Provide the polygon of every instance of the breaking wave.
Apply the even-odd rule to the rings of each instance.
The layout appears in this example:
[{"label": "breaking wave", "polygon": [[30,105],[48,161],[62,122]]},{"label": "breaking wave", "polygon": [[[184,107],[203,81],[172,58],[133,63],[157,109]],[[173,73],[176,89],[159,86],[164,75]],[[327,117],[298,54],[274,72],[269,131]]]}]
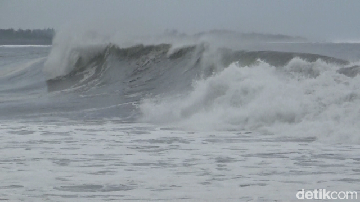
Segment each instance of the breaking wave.
[{"label": "breaking wave", "polygon": [[172,124],[194,130],[244,130],[257,131],[267,134],[301,137],[316,137],[325,141],[346,142],[359,142],[360,138],[356,135],[360,130],[359,122],[360,118],[360,91],[358,87],[360,83],[360,76],[350,77],[339,73],[340,65],[319,60],[311,62],[298,58],[293,58],[285,65],[278,68],[260,60],[257,64],[243,67],[237,62],[231,64],[222,71],[208,78],[196,81],[192,89],[188,94],[177,97],[165,97],[148,99],[144,100],[140,106],[144,121]]},{"label": "breaking wave", "polygon": [[[176,44],[174,43],[142,44],[127,46],[110,43],[101,43],[84,46],[54,46],[45,66],[45,71],[48,76],[47,85],[48,91],[56,91],[78,93],[90,103],[98,103],[95,108],[102,109],[112,106],[111,113],[120,116],[131,109],[131,117],[136,120],[160,124],[165,124],[192,130],[248,130],[268,134],[314,137],[325,140],[333,139],[337,141],[360,141],[356,135],[360,130],[358,123],[360,119],[360,86],[359,65],[340,59],[315,54],[271,51],[240,51],[222,47],[213,47],[211,43],[201,41],[197,43]],[[124,103],[133,103],[124,107],[118,107]]]}]

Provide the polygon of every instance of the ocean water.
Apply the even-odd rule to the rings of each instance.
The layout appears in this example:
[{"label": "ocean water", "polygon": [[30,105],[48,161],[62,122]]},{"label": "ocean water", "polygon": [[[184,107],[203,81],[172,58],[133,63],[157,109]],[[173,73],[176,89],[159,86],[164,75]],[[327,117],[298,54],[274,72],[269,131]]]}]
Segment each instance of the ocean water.
[{"label": "ocean water", "polygon": [[297,201],[296,195],[299,190],[326,189],[332,191],[359,191],[360,173],[360,82],[358,62],[360,58],[360,43],[257,43],[221,45],[208,41],[140,43],[135,44],[107,43],[73,43],[61,36],[56,37],[53,46],[0,46],[0,200],[9,201],[245,201]]}]

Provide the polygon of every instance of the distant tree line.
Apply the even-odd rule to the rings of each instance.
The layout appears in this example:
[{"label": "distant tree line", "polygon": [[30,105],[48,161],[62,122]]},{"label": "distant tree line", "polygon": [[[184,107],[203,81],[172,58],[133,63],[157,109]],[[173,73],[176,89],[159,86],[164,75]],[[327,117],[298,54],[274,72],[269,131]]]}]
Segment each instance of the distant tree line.
[{"label": "distant tree line", "polygon": [[34,30],[26,29],[20,29],[16,30],[12,29],[0,29],[0,44],[3,45],[30,45],[28,44],[35,45],[51,45],[52,41],[52,39],[55,33],[54,29],[47,28],[49,29],[32,29]]}]

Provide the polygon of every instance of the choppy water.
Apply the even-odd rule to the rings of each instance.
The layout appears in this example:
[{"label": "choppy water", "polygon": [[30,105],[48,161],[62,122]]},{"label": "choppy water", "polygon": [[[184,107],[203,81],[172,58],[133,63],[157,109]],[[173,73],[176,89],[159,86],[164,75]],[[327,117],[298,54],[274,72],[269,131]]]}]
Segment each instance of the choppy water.
[{"label": "choppy water", "polygon": [[302,189],[313,189],[326,188],[330,190],[346,190],[359,191],[359,180],[360,149],[359,145],[329,144],[318,143],[314,138],[282,138],[243,131],[194,132],[153,126],[145,124],[123,123],[119,121],[100,121],[78,122],[63,121],[59,122],[5,122],[0,125],[1,135],[1,152],[0,163],[1,167],[0,196],[1,200],[40,201],[121,201],[129,200],[144,201],[294,201],[296,192]]},{"label": "choppy water", "polygon": [[7,201],[184,201],[296,201],[295,194],[302,189],[326,189],[336,191],[359,191],[360,137],[360,106],[358,64],[360,44],[294,44],[286,43],[254,45],[237,49],[212,49],[210,44],[187,45],[176,48],[170,44],[166,44],[123,48],[116,45],[70,47],[59,44],[52,47],[16,46],[0,47],[0,170],[0,199]]}]

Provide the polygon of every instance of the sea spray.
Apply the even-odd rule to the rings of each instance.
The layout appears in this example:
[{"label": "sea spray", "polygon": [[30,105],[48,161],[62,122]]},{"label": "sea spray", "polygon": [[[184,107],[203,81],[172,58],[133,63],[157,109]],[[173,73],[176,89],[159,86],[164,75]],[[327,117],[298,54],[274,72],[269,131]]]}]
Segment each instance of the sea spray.
[{"label": "sea spray", "polygon": [[340,66],[322,61],[308,62],[299,58],[294,58],[287,65],[280,67],[274,67],[265,62],[261,61],[252,66],[240,67],[238,63],[233,63],[222,71],[206,79],[196,81],[192,89],[189,93],[174,98],[170,97],[161,97],[143,100],[139,108],[143,114],[142,120],[164,124],[171,124],[181,127],[194,130],[243,130],[260,131],[281,136],[306,136],[315,137],[324,141],[360,142],[360,137],[357,136],[360,127],[357,123],[360,119],[360,91],[358,87],[360,83],[360,76],[352,78],[338,73]]}]

